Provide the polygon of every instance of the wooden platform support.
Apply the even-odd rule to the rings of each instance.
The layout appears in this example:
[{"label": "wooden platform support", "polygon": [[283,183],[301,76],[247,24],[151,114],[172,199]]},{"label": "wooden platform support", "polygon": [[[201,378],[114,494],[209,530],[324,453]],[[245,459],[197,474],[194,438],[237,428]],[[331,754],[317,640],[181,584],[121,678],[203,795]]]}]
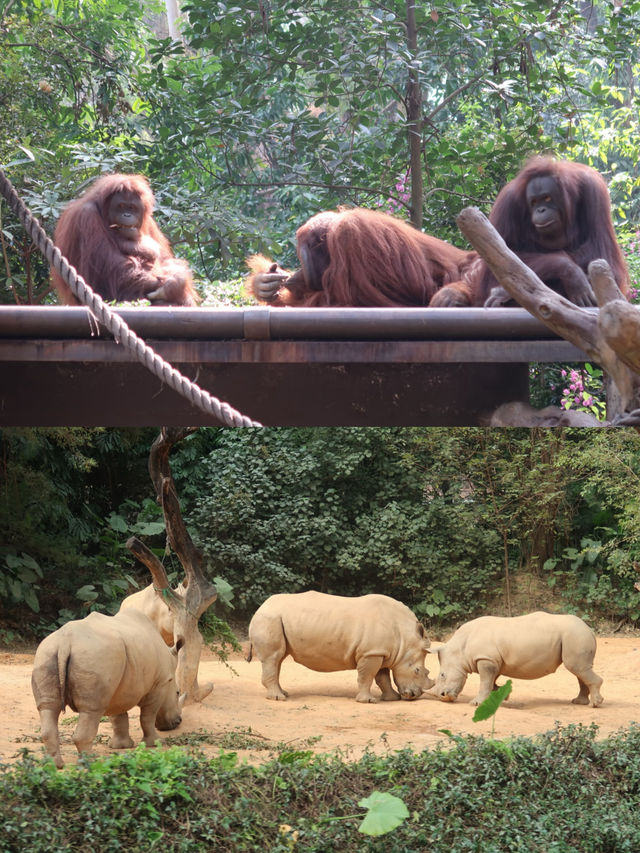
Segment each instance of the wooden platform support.
[{"label": "wooden platform support", "polygon": [[[530,362],[582,362],[586,353],[556,336],[522,309],[338,308],[292,309],[253,307],[249,308],[123,308],[118,311],[128,324],[167,361],[208,391],[264,425],[333,426],[429,425],[438,426],[476,425],[502,402],[528,399],[528,371]],[[147,371],[128,351],[94,325],[86,308],[0,306],[0,425],[154,426],[207,425],[212,421]]]}]

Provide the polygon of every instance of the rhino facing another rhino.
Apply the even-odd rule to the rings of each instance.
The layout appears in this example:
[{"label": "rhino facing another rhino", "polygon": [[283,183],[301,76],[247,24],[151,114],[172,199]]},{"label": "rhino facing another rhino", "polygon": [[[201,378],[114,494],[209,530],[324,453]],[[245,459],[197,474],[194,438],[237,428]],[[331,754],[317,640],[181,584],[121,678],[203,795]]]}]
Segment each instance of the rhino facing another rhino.
[{"label": "rhino facing another rhino", "polygon": [[[311,670],[323,672],[357,669],[358,692],[355,701],[366,703],[379,701],[370,691],[374,678],[381,691],[383,700],[415,699],[434,684],[424,666],[425,655],[429,645],[422,626],[408,607],[390,597],[373,594],[351,598],[310,591],[305,593],[272,595],[258,608],[249,625],[250,647],[247,660],[251,660],[253,649],[262,664],[262,683],[267,688],[267,699],[282,700],[288,696],[279,683],[281,663],[287,655]],[[390,672],[394,678],[398,691],[392,688]]]},{"label": "rhino facing another rhino", "polygon": [[573,615],[553,614],[540,611],[515,617],[480,617],[463,624],[443,646],[430,650],[438,654],[440,669],[435,685],[428,693],[444,701],[454,701],[462,690],[469,673],[480,674],[480,690],[470,703],[477,706],[489,696],[499,675],[523,679],[536,679],[556,671],[561,663],[579,680],[579,695],[571,701],[575,704],[598,706],[604,701],[599,691],[603,679],[593,671],[596,642],[595,635],[583,620]]},{"label": "rhino facing another rhino", "polygon": [[153,746],[157,737],[156,726],[165,731],[180,725],[182,700],[178,699],[175,677],[176,651],[169,649],[156,629],[147,617],[133,609],[110,616],[94,612],[81,620],[70,621],[43,640],[36,650],[32,675],[32,689],[40,717],[43,743],[59,769],[63,766],[59,742],[58,717],[67,705],[80,715],[73,739],[79,753],[88,751],[97,732],[101,716],[109,715],[114,733],[109,744],[114,749],[131,748],[134,744],[129,735],[128,710],[138,705],[140,709],[140,722],[146,746]]}]

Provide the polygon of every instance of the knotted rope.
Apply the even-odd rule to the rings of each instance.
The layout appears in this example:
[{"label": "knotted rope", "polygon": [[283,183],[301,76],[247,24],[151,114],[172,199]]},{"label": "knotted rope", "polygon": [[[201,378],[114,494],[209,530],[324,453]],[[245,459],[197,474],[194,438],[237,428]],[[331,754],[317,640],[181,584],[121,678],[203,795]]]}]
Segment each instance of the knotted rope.
[{"label": "knotted rope", "polygon": [[239,427],[262,426],[259,422],[250,419],[202,389],[163,359],[134,332],[129,327],[124,320],[107,306],[100,296],[96,294],[55,246],[38,221],[20,198],[4,172],[0,168],[0,191],[36,246],[48,262],[62,277],[78,300],[89,308],[92,315],[107,328],[117,342],[132,351],[136,359],[171,388],[207,414],[229,426]]}]

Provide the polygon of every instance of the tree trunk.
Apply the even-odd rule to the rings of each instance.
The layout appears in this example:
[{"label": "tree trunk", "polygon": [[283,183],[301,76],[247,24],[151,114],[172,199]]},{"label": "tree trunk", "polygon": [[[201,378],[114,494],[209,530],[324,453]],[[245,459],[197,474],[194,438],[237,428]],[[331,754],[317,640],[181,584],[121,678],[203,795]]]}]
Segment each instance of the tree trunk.
[{"label": "tree trunk", "polygon": [[199,663],[203,640],[198,627],[198,619],[217,598],[216,588],[207,580],[202,569],[202,555],[192,542],[184,523],[170,466],[169,455],[174,445],[195,430],[164,427],[152,445],[149,460],[149,470],[158,500],[162,505],[169,543],[179,559],[185,572],[185,580],[175,589],[171,589],[164,567],[153,553],[139,540],[133,537],[127,542],[127,546],[138,559],[147,566],[153,578],[153,588],[173,617],[173,633],[174,643],[181,639],[185,642],[178,652],[176,679],[180,693],[186,695],[186,702],[202,701],[213,689],[211,682],[200,686],[197,679]]},{"label": "tree trunk", "polygon": [[[416,228],[421,229],[423,218],[423,184],[422,161],[422,95],[418,70],[413,63],[409,70],[406,104],[408,143],[409,142],[411,186],[411,222]],[[415,60],[418,45],[417,38],[417,28],[415,14],[415,0],[407,0],[406,6],[407,12],[407,44],[410,56]]]}]

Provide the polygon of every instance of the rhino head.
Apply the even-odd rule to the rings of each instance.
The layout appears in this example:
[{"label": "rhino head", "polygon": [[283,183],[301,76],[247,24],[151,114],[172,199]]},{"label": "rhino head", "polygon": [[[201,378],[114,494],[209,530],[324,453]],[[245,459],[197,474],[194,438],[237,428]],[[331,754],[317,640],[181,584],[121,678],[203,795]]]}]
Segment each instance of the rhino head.
[{"label": "rhino head", "polygon": [[424,665],[425,653],[429,650],[430,642],[425,636],[423,626],[416,623],[417,642],[412,645],[412,650],[405,659],[393,668],[394,681],[402,699],[407,700],[417,699],[422,693],[427,691],[436,684],[429,676],[429,672]]},{"label": "rhino head", "polygon": [[447,649],[447,644],[429,650],[429,652],[438,655],[440,671],[432,688],[428,690],[428,694],[436,697],[443,701],[454,702],[466,684],[467,674],[456,661],[454,652]]}]

